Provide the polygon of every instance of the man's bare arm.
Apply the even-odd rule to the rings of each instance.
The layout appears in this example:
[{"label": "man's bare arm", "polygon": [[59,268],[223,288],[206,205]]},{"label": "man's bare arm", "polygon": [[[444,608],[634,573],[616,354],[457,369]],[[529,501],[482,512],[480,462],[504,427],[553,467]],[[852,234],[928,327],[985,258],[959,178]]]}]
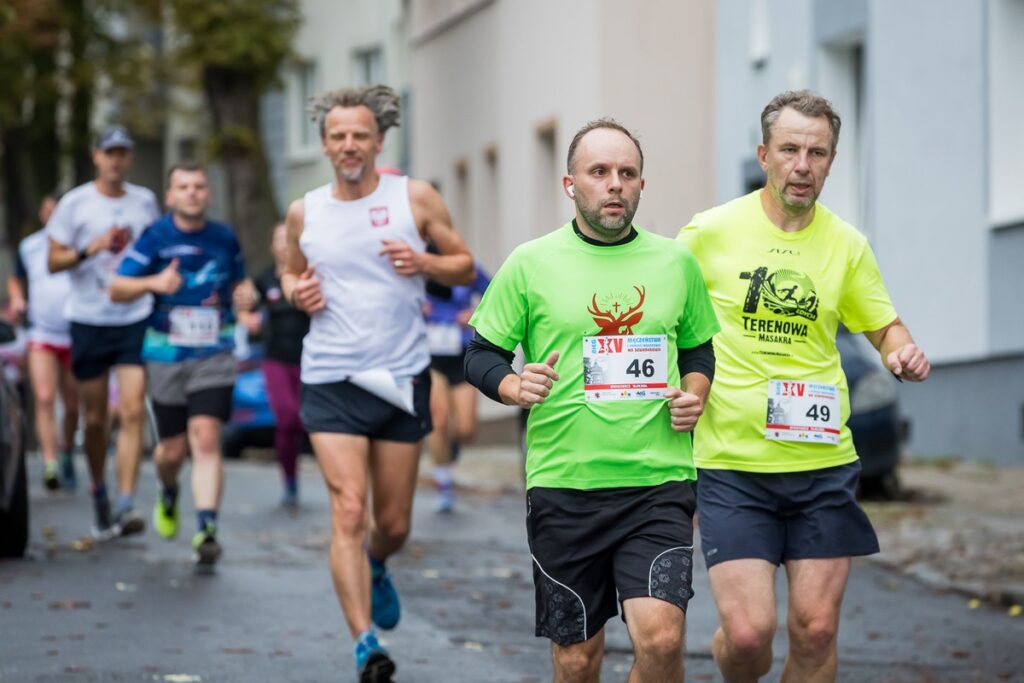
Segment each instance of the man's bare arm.
[{"label": "man's bare arm", "polygon": [[899,378],[917,382],[926,380],[930,372],[930,363],[924,353],[915,343],[908,329],[898,317],[892,323],[878,330],[864,332],[866,337],[880,353],[883,364]]},{"label": "man's bare arm", "polygon": [[282,292],[286,300],[291,302],[293,289],[298,278],[307,268],[307,261],[299,246],[299,242],[304,226],[304,200],[298,198],[290,204],[285,218],[287,245],[287,253],[285,265],[280,277]]},{"label": "man's bare arm", "polygon": [[450,286],[471,284],[476,276],[473,259],[463,239],[455,230],[448,210],[439,193],[427,181],[409,180],[410,198],[416,220],[422,235],[436,246],[440,254],[414,252],[411,257],[418,271],[430,279]]}]

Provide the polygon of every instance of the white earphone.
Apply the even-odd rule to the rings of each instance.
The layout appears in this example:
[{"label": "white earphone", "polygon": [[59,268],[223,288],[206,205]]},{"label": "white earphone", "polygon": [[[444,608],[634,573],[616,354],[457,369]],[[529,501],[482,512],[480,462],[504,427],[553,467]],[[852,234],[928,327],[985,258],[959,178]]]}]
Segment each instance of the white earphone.
[{"label": "white earphone", "polygon": [[566,189],[568,194],[571,198],[574,198],[575,194],[574,184],[569,184]]}]

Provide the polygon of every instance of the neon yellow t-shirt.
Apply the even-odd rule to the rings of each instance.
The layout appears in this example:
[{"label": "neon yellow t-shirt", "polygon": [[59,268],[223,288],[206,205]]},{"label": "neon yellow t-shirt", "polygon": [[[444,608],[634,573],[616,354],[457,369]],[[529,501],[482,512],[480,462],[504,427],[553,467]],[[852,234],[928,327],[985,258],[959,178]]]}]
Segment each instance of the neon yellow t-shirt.
[{"label": "neon yellow t-shirt", "polygon": [[[715,338],[716,372],[709,399],[695,432],[694,451],[697,467],[767,473],[803,471],[842,465],[858,459],[846,421],[849,416],[848,388],[834,340],[840,321],[853,333],[882,329],[897,318],[867,238],[822,205],[817,203],[813,222],[795,234],[782,231],[769,220],[760,203],[759,190],[696,215],[678,237],[688,245],[699,262],[722,329]],[[834,444],[768,440],[765,436],[769,379],[807,381],[838,386],[840,401],[840,443]]]},{"label": "neon yellow t-shirt", "polygon": [[561,354],[554,366],[560,377],[545,402],[531,408],[527,429],[527,487],[590,489],[660,485],[664,482],[695,479],[690,435],[673,431],[665,400],[589,400],[585,399],[583,338],[600,335],[664,335],[668,386],[680,386],[676,349],[696,347],[711,338],[719,329],[697,262],[684,244],[638,229],[637,237],[623,245],[599,246],[583,242],[569,225],[518,247],[495,274],[470,323],[484,339],[511,352],[521,342],[526,362],[543,362],[553,350]]}]

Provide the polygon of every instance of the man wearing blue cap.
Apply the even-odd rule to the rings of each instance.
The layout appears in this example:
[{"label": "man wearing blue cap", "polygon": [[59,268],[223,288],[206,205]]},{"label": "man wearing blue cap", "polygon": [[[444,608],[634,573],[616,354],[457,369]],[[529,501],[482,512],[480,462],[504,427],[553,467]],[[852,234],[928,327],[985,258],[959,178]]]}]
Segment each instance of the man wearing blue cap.
[{"label": "man wearing blue cap", "polygon": [[[126,250],[159,215],[156,197],[150,190],[125,181],[133,160],[133,139],[123,126],[110,126],[103,130],[92,152],[97,178],[68,192],[58,204],[46,227],[49,243],[48,265],[51,272],[69,270],[73,289],[63,312],[71,323],[72,370],[79,383],[81,401],[85,416],[85,447],[91,478],[95,517],[93,535],[100,540],[142,532],[146,526],[143,517],[134,510],[134,495],[138,477],[144,413],[145,372],[140,349],[153,301],[149,295],[127,303],[112,303],[108,289]],[[119,431],[116,450],[117,501],[112,515],[105,480],[105,459],[108,447],[107,413],[110,369],[114,368],[119,390]]]}]

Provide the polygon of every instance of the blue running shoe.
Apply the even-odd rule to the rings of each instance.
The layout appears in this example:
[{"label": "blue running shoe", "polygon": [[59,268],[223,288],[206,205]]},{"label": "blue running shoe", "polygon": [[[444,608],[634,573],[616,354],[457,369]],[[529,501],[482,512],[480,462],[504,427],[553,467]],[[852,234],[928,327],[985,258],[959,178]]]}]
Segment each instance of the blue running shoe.
[{"label": "blue running shoe", "polygon": [[375,634],[370,630],[360,635],[354,646],[354,651],[357,673],[360,683],[391,683],[396,667],[385,649],[380,645]]},{"label": "blue running shoe", "polygon": [[371,610],[372,621],[381,629],[389,630],[396,627],[400,619],[401,611],[399,597],[390,576],[383,563],[369,556],[371,571],[371,591],[372,595]]},{"label": "blue running shoe", "polygon": [[74,490],[77,486],[77,480],[75,467],[72,453],[68,452],[62,452],[59,457],[60,474],[62,487],[66,490]]}]

